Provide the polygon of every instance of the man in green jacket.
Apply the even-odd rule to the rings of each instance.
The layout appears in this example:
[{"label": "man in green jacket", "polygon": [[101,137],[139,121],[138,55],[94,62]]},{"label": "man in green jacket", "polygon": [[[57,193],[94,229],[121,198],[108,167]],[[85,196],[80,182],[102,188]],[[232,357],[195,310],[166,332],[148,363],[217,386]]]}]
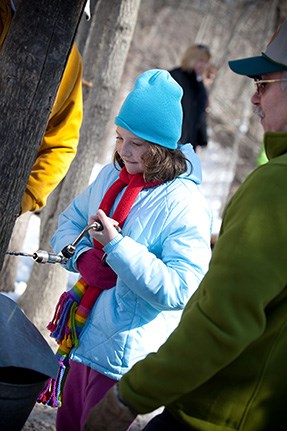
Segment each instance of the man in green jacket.
[{"label": "man in green jacket", "polygon": [[250,174],[226,207],[219,238],[214,250],[209,270],[195,293],[188,302],[179,325],[158,352],[150,354],[135,365],[91,412],[84,431],[125,430],[136,415],[150,412],[161,406],[165,406],[164,412],[152,419],[143,430],[150,431],[156,430],[239,431],[283,431],[287,429],[287,248],[287,19],[282,25],[262,55],[228,62],[230,67],[236,73],[255,79],[256,91],[251,99],[265,132],[264,139],[265,150],[269,161]]}]

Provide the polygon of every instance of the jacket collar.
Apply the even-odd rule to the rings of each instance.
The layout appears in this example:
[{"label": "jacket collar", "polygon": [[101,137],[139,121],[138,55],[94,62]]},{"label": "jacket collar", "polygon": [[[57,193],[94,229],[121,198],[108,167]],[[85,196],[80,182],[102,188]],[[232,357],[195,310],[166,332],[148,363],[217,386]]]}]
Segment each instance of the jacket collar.
[{"label": "jacket collar", "polygon": [[267,156],[269,160],[285,153],[287,153],[287,132],[266,132],[264,136],[264,145],[266,153]]}]

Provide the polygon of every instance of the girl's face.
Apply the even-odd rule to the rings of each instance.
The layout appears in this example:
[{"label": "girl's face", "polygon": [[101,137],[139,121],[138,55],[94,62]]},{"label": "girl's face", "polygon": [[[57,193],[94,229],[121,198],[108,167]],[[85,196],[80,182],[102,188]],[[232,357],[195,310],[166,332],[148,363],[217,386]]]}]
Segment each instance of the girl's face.
[{"label": "girl's face", "polygon": [[138,137],[129,131],[117,125],[116,134],[116,150],[119,155],[123,161],[129,174],[133,174],[132,175],[144,172],[144,167],[142,157],[147,150],[149,146],[148,142]]}]

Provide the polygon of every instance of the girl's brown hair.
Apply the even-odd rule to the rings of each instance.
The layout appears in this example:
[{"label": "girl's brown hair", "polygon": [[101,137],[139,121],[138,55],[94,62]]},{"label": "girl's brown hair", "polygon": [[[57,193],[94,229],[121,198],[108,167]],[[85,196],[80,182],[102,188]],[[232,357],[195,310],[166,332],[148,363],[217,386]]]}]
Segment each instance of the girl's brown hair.
[{"label": "girl's brown hair", "polygon": [[[161,181],[165,182],[167,181],[171,181],[183,173],[187,171],[188,164],[192,172],[192,166],[190,162],[179,149],[172,150],[153,143],[149,143],[149,147],[142,157],[144,168],[143,176],[146,182]],[[122,169],[124,167],[124,163],[117,152],[115,150],[113,160],[114,166],[117,167],[117,163]]]}]

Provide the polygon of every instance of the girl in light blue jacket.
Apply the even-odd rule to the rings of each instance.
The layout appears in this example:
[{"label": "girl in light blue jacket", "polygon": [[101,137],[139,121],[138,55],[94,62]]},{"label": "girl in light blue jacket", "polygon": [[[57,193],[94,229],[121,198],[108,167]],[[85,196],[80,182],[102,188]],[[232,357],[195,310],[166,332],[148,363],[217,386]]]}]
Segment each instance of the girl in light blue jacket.
[{"label": "girl in light blue jacket", "polygon": [[89,223],[97,221],[103,225],[103,231],[92,231],[79,242],[74,255],[65,266],[68,270],[80,273],[85,289],[84,295],[90,306],[78,306],[86,315],[79,333],[79,345],[73,348],[69,354],[70,368],[63,391],[62,403],[57,416],[57,430],[82,431],[90,409],[100,400],[108,389],[136,362],[151,352],[157,351],[178,324],[183,308],[207,271],[211,253],[210,246],[211,222],[210,211],[198,187],[201,180],[201,170],[199,161],[189,143],[178,148],[177,143],[181,134],[182,114],[181,104],[182,90],[166,70],[148,70],[137,78],[134,88],[126,99],[116,119],[116,143],[113,163],[104,167],[94,182],[76,198],[60,216],[58,228],[51,241],[53,248],[56,253],[72,242]]}]

